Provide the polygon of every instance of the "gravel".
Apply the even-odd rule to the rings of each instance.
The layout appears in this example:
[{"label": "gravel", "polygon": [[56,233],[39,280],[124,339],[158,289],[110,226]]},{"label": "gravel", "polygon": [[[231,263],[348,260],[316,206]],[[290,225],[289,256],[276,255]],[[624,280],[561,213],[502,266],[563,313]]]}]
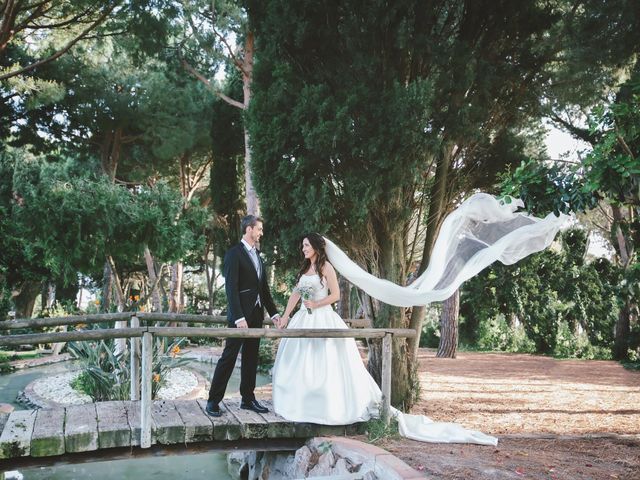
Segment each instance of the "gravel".
[{"label": "gravel", "polygon": [[75,405],[92,402],[92,399],[88,395],[78,392],[71,387],[71,383],[80,375],[81,371],[75,371],[49,376],[38,379],[33,383],[33,389],[36,394],[45,399],[66,405]]},{"label": "gravel", "polygon": [[[71,383],[80,375],[81,371],[74,371],[60,374],[35,380],[32,385],[34,393],[47,400],[66,405],[76,405],[93,402],[91,397],[72,388]],[[175,368],[168,371],[165,385],[159,389],[157,397],[164,400],[173,400],[189,393],[198,386],[198,378],[191,372],[182,368]]]}]

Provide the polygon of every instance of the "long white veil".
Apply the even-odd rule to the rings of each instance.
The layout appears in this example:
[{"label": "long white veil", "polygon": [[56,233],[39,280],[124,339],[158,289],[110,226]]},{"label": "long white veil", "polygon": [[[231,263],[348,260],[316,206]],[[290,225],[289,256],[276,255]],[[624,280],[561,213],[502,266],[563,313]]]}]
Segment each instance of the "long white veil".
[{"label": "long white veil", "polygon": [[[506,204],[487,194],[477,193],[466,200],[444,220],[425,272],[409,286],[401,286],[373,276],[358,266],[334,243],[325,238],[327,257],[338,272],[369,295],[390,305],[405,307],[423,305],[449,298],[463,282],[498,260],[505,264],[513,264],[531,254],[547,248],[568,218],[565,214],[558,217],[552,214],[543,219],[514,211],[523,205],[519,199]],[[449,443],[473,443],[487,445],[497,445],[497,438],[452,423],[434,422],[426,416],[406,414],[394,409],[400,432],[405,437],[426,442]]]},{"label": "long white veil", "polygon": [[542,219],[514,211],[523,205],[519,199],[507,204],[488,194],[477,193],[465,201],[444,220],[433,249],[428,267],[421,276],[408,286],[401,286],[370,274],[356,264],[336,245],[325,237],[327,257],[336,270],[353,284],[371,296],[387,304],[404,307],[424,305],[449,298],[463,282],[498,260],[505,264],[512,264],[531,254],[545,249],[550,245],[558,231],[567,220],[567,215],[556,216],[552,214]]}]

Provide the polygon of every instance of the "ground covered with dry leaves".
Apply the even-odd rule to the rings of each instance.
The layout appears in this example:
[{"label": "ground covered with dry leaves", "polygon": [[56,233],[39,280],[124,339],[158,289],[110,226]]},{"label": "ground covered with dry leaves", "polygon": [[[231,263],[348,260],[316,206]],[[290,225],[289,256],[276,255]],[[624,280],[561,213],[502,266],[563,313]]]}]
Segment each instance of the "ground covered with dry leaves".
[{"label": "ground covered with dry leaves", "polygon": [[640,372],[626,371],[618,362],[566,360],[519,354],[461,353],[457,359],[438,359],[433,352],[422,348],[419,359],[419,370],[422,389],[421,400],[411,413],[422,413],[437,421],[453,422],[499,437],[498,447],[450,444],[427,444],[399,438],[386,438],[377,444],[424,473],[426,478],[449,479],[543,479],[547,480],[592,479],[640,479]]}]

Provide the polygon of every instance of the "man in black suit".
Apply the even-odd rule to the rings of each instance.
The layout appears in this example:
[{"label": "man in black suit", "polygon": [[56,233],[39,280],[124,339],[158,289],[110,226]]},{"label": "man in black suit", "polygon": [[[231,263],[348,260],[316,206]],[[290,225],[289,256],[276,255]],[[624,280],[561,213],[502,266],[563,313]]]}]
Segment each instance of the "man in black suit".
[{"label": "man in black suit", "polygon": [[[230,248],[225,255],[224,264],[225,287],[227,299],[227,316],[230,328],[262,328],[265,308],[275,322],[280,318],[268,288],[264,266],[256,249],[263,232],[263,220],[253,215],[248,215],[241,220],[243,236],[240,243]],[[249,409],[264,414],[269,410],[259,403],[254,397],[260,338],[228,338],[214,373],[205,412],[218,418],[222,413],[218,404],[223,398],[239,352],[242,348],[241,380],[240,391],[242,399],[240,408]]]}]

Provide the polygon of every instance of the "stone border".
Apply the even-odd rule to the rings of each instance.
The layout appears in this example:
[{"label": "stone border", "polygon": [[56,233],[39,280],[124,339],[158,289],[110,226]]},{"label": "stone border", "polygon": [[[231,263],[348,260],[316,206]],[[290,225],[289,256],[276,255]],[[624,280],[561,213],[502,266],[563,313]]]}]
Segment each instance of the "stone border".
[{"label": "stone border", "polygon": [[428,478],[388,452],[376,446],[348,438],[333,436],[311,438],[300,448],[294,452],[275,452],[243,451],[228,453],[227,458],[228,471],[233,479],[250,478],[279,479],[322,478],[380,480],[415,480]]},{"label": "stone border", "polygon": [[409,480],[426,479],[425,475],[417,471],[401,460],[385,450],[374,445],[343,437],[316,437],[315,441],[323,441],[330,442],[332,451],[344,458],[360,458],[365,463],[373,457],[374,461],[374,472],[379,478],[387,480]]}]

